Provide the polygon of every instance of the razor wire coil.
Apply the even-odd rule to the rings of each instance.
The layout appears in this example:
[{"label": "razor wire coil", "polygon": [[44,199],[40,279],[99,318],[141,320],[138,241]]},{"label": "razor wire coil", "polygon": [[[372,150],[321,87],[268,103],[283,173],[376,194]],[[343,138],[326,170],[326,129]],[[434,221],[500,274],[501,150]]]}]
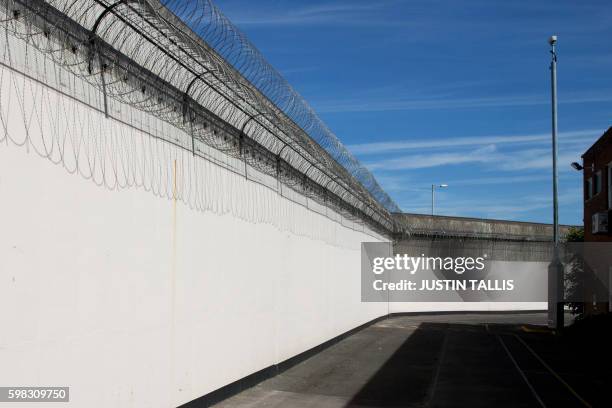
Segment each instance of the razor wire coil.
[{"label": "razor wire coil", "polygon": [[361,167],[316,116],[308,106],[236,28],[208,1],[182,2],[147,0],[102,1],[98,0],[1,0],[6,17],[1,23],[7,31],[31,45],[76,76],[100,90],[104,97],[104,110],[108,110],[107,97],[151,114],[191,135],[191,146],[186,146],[194,155],[198,154],[198,145],[204,144],[239,160],[262,173],[276,177],[281,183],[322,204],[333,208],[348,218],[365,222],[377,230],[387,233],[395,228],[388,209],[396,209],[368,171]]}]

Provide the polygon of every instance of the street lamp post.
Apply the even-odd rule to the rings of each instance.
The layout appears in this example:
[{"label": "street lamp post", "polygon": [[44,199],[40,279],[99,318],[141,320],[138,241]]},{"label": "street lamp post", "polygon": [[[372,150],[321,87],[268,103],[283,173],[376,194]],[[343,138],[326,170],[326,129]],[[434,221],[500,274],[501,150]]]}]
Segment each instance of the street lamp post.
[{"label": "street lamp post", "polygon": [[438,185],[432,184],[431,187],[431,215],[433,216],[435,212],[435,189],[436,187],[443,188],[447,188],[448,186],[448,184],[442,184]]},{"label": "street lamp post", "polygon": [[563,279],[562,275],[563,269],[559,259],[559,230],[558,207],[558,178],[557,159],[558,155],[557,136],[557,57],[556,50],[557,36],[554,35],[549,38],[549,43],[551,47],[551,62],[550,66],[551,76],[551,98],[552,120],[552,153],[553,189],[553,259],[549,269],[549,281],[555,285],[549,285],[549,289],[552,289],[553,296],[548,295],[550,299],[549,306],[549,325],[559,330],[563,329],[564,321],[563,288]]},{"label": "street lamp post", "polygon": [[555,249],[557,249],[559,241],[558,203],[558,180],[557,159],[558,155],[557,140],[557,61],[556,48],[557,36],[550,36],[549,43],[551,46],[551,52],[552,58],[550,67],[551,73],[551,93],[552,115],[552,144],[553,184],[553,238]]}]

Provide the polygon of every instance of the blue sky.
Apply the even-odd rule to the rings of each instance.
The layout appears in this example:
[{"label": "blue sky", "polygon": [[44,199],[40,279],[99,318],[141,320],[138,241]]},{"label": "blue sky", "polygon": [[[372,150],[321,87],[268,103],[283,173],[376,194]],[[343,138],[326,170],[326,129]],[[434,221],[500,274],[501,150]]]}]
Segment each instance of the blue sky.
[{"label": "blue sky", "polygon": [[349,149],[366,165],[405,212],[429,213],[431,183],[448,183],[450,188],[437,192],[437,214],[548,222],[552,220],[550,155],[550,112],[549,47],[546,40],[552,33],[559,35],[560,222],[582,225],[582,198],[581,175],[569,167],[612,123],[612,1],[493,1],[489,0],[365,1],[329,1],[215,0],[222,11],[243,30],[268,59],[306,99]]}]

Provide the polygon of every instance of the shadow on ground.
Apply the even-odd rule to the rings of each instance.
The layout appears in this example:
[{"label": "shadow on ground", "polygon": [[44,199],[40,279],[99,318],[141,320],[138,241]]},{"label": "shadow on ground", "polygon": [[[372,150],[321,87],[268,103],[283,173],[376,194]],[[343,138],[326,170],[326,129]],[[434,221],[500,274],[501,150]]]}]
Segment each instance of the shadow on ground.
[{"label": "shadow on ground", "polygon": [[221,407],[315,407],[319,408],[344,407],[564,407],[610,406],[607,390],[610,385],[590,369],[594,363],[576,358],[567,347],[545,328],[546,313],[528,314],[483,314],[404,316],[381,321],[353,335],[279,375],[218,404]]}]

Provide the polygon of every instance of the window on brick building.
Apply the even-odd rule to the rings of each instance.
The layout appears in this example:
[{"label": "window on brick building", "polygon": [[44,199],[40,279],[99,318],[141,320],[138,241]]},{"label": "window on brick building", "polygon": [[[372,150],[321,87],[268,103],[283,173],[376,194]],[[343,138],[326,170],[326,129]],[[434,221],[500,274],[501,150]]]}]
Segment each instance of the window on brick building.
[{"label": "window on brick building", "polygon": [[593,196],[593,180],[594,179],[590,178],[586,180],[585,190],[586,194],[586,200],[588,200],[592,198]]},{"label": "window on brick building", "polygon": [[593,195],[598,195],[602,190],[602,173],[600,169],[599,171],[595,172],[593,178]]},{"label": "window on brick building", "polygon": [[607,179],[608,209],[612,209],[612,162],[608,164],[607,170]]}]

